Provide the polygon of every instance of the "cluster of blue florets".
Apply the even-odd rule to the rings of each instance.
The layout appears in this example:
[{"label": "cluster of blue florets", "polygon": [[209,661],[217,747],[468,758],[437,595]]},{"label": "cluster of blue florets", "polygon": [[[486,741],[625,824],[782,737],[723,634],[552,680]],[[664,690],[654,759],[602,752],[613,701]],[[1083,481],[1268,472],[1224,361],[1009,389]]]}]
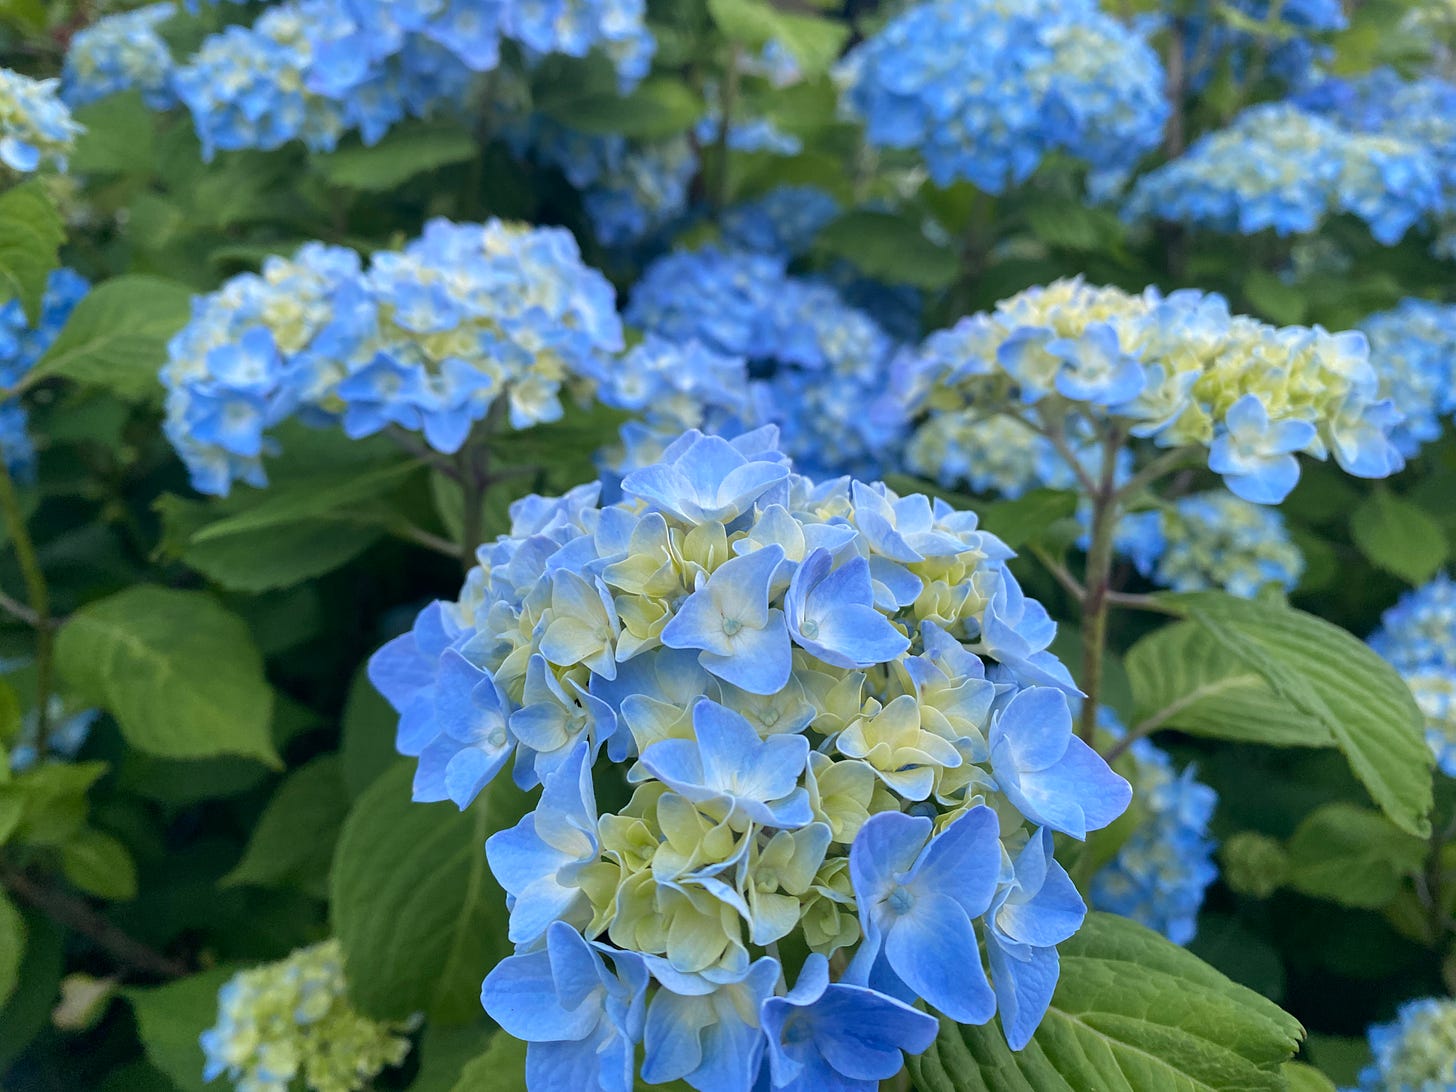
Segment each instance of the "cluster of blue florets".
[{"label": "cluster of blue florets", "polygon": [[[1404,465],[1389,436],[1400,415],[1388,399],[1379,399],[1379,380],[1362,333],[1331,334],[1319,327],[1275,327],[1231,313],[1223,297],[1187,289],[1164,295],[1151,287],[1139,295],[1069,280],[1026,291],[932,336],[897,371],[898,394],[936,435],[955,439],[958,425],[998,413],[1020,419],[1029,429],[1069,447],[1080,434],[1100,435],[1110,423],[1161,448],[1207,447],[1209,466],[1239,498],[1262,504],[1280,503],[1300,478],[1296,451],[1324,459],[1331,454],[1346,471],[1363,477],[1382,478]],[[921,459],[945,466],[944,443],[925,445]]]},{"label": "cluster of blue florets", "polygon": [[578,132],[537,115],[507,132],[518,152],[559,170],[579,193],[595,239],[607,247],[635,246],[680,220],[688,211],[690,186],[700,167],[697,154],[686,135],[648,142],[632,141],[618,134],[590,134]]},{"label": "cluster of blue florets", "polygon": [[[50,274],[42,300],[38,321],[32,325],[17,298],[0,304],[0,390],[11,389],[19,383],[56,339],[76,305],[89,290],[89,283],[72,269],[60,268]],[[10,474],[22,480],[32,479],[35,468],[35,453],[29,433],[27,412],[18,397],[0,401],[0,453]]]},{"label": "cluster of blue florets", "polygon": [[1371,355],[1379,373],[1382,396],[1389,398],[1404,417],[1392,433],[1392,440],[1404,456],[1413,457],[1422,445],[1438,439],[1443,430],[1442,419],[1456,412],[1456,306],[1412,298],[1404,300],[1394,309],[1370,316],[1359,325],[1371,343]]},{"label": "cluster of blue florets", "polygon": [[806,252],[818,232],[840,213],[840,205],[830,194],[814,186],[801,185],[777,187],[759,196],[728,208],[723,213],[721,226],[725,242],[732,248],[769,254],[795,257]]},{"label": "cluster of blue florets", "polygon": [[173,85],[174,64],[170,49],[157,30],[176,13],[175,3],[166,0],[137,9],[105,16],[74,34],[67,51],[62,78],[62,95],[71,106],[80,106],[121,92],[136,89],[151,109],[165,110],[177,102]]},{"label": "cluster of blue florets", "polygon": [[[370,662],[370,677],[399,712],[398,750],[418,757],[415,798],[468,805],[507,765],[521,787],[543,786],[536,809],[485,845],[492,871],[509,895],[512,955],[488,974],[482,995],[486,1011],[509,1033],[528,1041],[527,1083],[553,1089],[567,1071],[582,1085],[629,1092],[640,1042],[645,1081],[684,1079],[705,1092],[828,1087],[869,1092],[936,1036],[936,1020],[912,1006],[918,999],[962,1023],[985,1024],[997,1011],[1012,1047],[1023,1047],[1041,1020],[1058,975],[1056,945],[1078,930],[1086,908],[1052,851],[1053,830],[1079,839],[1123,813],[1131,790],[1073,731],[1067,670],[1046,651],[1055,629],[1041,606],[1024,597],[1005,563],[1011,553],[967,512],[844,477],[819,484],[793,473],[770,426],[731,441],[690,431],[621,482],[624,502],[600,506],[597,485],[514,504],[511,532],[482,548],[457,603],[435,603]],[[595,787],[623,773],[634,790],[627,806],[604,812]],[[777,951],[784,938],[811,953],[791,990]]]},{"label": "cluster of blue florets", "polygon": [[0,164],[19,174],[29,174],[47,165],[63,171],[67,168],[69,156],[81,129],[60,97],[58,79],[36,80],[9,69],[0,68]]},{"label": "cluster of blue florets", "polygon": [[[1188,944],[1197,933],[1197,919],[1206,890],[1219,873],[1214,858],[1215,845],[1208,828],[1218,800],[1215,790],[1197,780],[1193,766],[1177,772],[1168,754],[1143,738],[1128,747],[1138,825],[1118,849],[1114,858],[1093,877],[1089,898],[1095,908],[1131,918],[1181,944]],[[1125,731],[1110,710],[1101,710],[1100,724],[1118,739]]]},{"label": "cluster of blue florets", "polygon": [[[1204,0],[1180,7],[1179,21],[1183,36],[1188,87],[1200,90],[1224,64],[1241,79],[1256,71],[1276,77],[1290,87],[1298,87],[1315,77],[1320,65],[1332,55],[1332,49],[1322,38],[1346,28],[1349,23],[1340,0],[1228,0],[1217,6]],[[1236,23],[1227,13],[1240,17]]]},{"label": "cluster of blue florets", "polygon": [[291,415],[317,425],[339,424],[355,439],[394,427],[419,433],[436,452],[453,453],[461,447],[474,426],[499,406],[498,417],[518,429],[562,416],[562,394],[587,394],[624,343],[611,284],[583,264],[572,235],[561,229],[530,229],[497,221],[475,225],[436,220],[401,251],[375,253],[366,271],[353,251],[316,243],[307,245],[291,260],[269,259],[260,275],[244,274],[194,302],[193,319],[172,341],[162,379],[168,390],[166,431],[203,492],[226,493],[233,479],[265,484],[262,456],[270,450],[269,430]]},{"label": "cluster of blue florets", "polygon": [[1380,628],[1368,639],[1371,647],[1395,666],[1410,687],[1426,719],[1426,739],[1443,774],[1456,778],[1456,583],[1443,574],[1422,587],[1408,593],[1382,616]]},{"label": "cluster of blue florets", "polygon": [[1162,65],[1144,40],[1086,0],[933,0],[912,6],[848,55],[839,73],[846,106],[865,123],[869,142],[884,147],[913,149],[921,155],[932,179],[942,187],[963,178],[994,194],[1028,177],[1050,152],[1065,152],[1098,168],[1128,167],[1158,143],[1167,112]]},{"label": "cluster of blue florets", "polygon": [[1426,998],[1403,1003],[1392,1023],[1372,1026],[1367,1033],[1373,1060],[1359,1075],[1357,1088],[1346,1092],[1446,1092],[1456,1086],[1456,1001],[1449,998]]},{"label": "cluster of blue florets", "polygon": [[508,39],[521,47],[528,61],[553,52],[578,57],[600,49],[615,63],[623,88],[634,85],[647,73],[656,44],[645,25],[645,0],[557,0],[547,3],[474,3],[463,0],[426,4],[401,4],[375,0],[288,0],[265,10],[251,27],[232,26],[206,40],[198,52],[177,68],[171,82],[179,99],[191,110],[205,151],[276,147],[296,139],[315,149],[331,150],[346,131],[355,130],[370,144],[403,118],[462,103],[472,87],[474,74],[495,69],[501,62],[501,44]]},{"label": "cluster of blue florets", "polygon": [[1269,230],[1281,236],[1314,232],[1332,214],[1349,213],[1364,221],[1377,241],[1392,246],[1412,227],[1441,213],[1446,203],[1440,170],[1425,143],[1400,135],[1355,131],[1292,102],[1259,104],[1242,112],[1227,128],[1200,137],[1183,155],[1137,180],[1125,210],[1131,219],[1160,219],[1227,233],[1252,234]]},{"label": "cluster of blue florets", "polygon": [[876,467],[891,454],[903,428],[901,410],[885,397],[897,344],[870,316],[848,305],[830,285],[788,275],[784,257],[712,248],[670,253],[649,266],[634,289],[625,317],[632,324],[673,342],[698,342],[717,353],[748,360],[759,420],[779,425],[784,448],[802,465],[817,472],[865,472]]},{"label": "cluster of blue florets", "polygon": [[1115,542],[1117,551],[1130,559],[1141,575],[1159,585],[1178,592],[1218,589],[1250,599],[1269,585],[1289,592],[1297,585],[1304,568],[1304,558],[1291,539],[1282,516],[1276,508],[1250,503],[1221,490],[1184,496],[1166,507],[1132,513],[1119,522]]}]

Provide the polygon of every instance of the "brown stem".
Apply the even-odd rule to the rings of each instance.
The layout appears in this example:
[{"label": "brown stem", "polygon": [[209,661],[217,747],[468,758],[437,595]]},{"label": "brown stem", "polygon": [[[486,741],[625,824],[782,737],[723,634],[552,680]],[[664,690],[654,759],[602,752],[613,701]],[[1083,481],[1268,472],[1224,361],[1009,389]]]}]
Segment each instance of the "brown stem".
[{"label": "brown stem", "polygon": [[156,977],[171,979],[184,977],[190,973],[189,967],[183,962],[159,952],[123,931],[83,900],[64,891],[37,882],[22,873],[10,872],[3,875],[3,884],[19,899],[63,926],[85,937],[110,954],[123,966]]},{"label": "brown stem", "polygon": [[0,512],[10,536],[26,587],[30,610],[35,615],[36,649],[36,689],[37,753],[44,757],[48,744],[48,709],[52,686],[54,628],[47,584],[20,503],[13,479],[4,463],[0,459]]},{"label": "brown stem", "polygon": [[1098,719],[1107,634],[1110,588],[1113,558],[1113,539],[1120,505],[1115,480],[1116,454],[1122,439],[1121,429],[1113,427],[1105,438],[1100,480],[1092,497],[1092,518],[1086,568],[1082,583],[1084,591],[1081,607],[1081,634],[1083,649],[1082,677],[1080,683],[1085,695],[1081,713],[1079,735],[1090,745],[1094,739]]}]

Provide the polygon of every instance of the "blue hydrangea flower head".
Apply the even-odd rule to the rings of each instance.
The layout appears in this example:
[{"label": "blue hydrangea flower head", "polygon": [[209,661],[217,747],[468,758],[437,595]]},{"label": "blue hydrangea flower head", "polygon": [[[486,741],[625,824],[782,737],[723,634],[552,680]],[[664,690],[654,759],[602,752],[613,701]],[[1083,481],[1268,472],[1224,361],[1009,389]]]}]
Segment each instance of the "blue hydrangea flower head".
[{"label": "blue hydrangea flower head", "polygon": [[1456,778],[1456,583],[1443,573],[1427,584],[1408,593],[1382,615],[1381,624],[1368,643],[1397,669],[1410,687],[1426,720],[1426,740],[1442,772]]},{"label": "blue hydrangea flower head", "polygon": [[[1129,749],[1139,825],[1118,849],[1116,856],[1094,876],[1089,896],[1095,908],[1129,917],[1181,944],[1188,944],[1197,933],[1197,918],[1206,890],[1219,873],[1214,858],[1215,844],[1208,829],[1218,798],[1213,790],[1197,780],[1192,766],[1178,772],[1169,756],[1146,739],[1135,741]],[[1099,718],[1100,726],[1118,739],[1125,731],[1110,710],[1102,709]]]},{"label": "blue hydrangea flower head", "polygon": [[1282,236],[1312,233],[1331,215],[1347,211],[1365,222],[1377,241],[1392,246],[1412,227],[1444,209],[1442,166],[1428,145],[1413,136],[1353,130],[1294,101],[1256,105],[1240,113],[1227,128],[1203,135],[1181,156],[1138,179],[1124,212],[1132,220],[1160,219],[1232,234],[1254,234],[1269,229]]},{"label": "blue hydrangea flower head", "polygon": [[1167,112],[1162,68],[1155,53],[1139,36],[1086,0],[932,0],[911,6],[848,55],[838,73],[846,109],[863,120],[873,145],[917,150],[938,186],[965,178],[989,193],[1000,193],[1026,179],[1049,153],[1061,151],[1103,170],[1129,166],[1157,144]]},{"label": "blue hydrangea flower head", "polygon": [[472,225],[436,220],[400,251],[376,253],[367,271],[352,250],[307,243],[291,261],[270,258],[260,275],[244,274],[194,304],[194,319],[172,340],[162,378],[168,389],[167,432],[202,492],[225,493],[234,479],[265,484],[261,456],[271,451],[269,430],[293,414],[317,425],[339,425],[354,439],[395,428],[419,432],[433,449],[452,454],[497,404],[504,422],[517,429],[561,417],[563,394],[589,395],[624,341],[610,282],[582,263],[575,241],[563,228],[531,229],[498,221]]},{"label": "blue hydrangea flower head", "polygon": [[1456,307],[1409,297],[1392,310],[1371,315],[1360,324],[1371,345],[1371,357],[1379,376],[1381,398],[1388,398],[1403,417],[1392,431],[1392,441],[1403,456],[1414,457],[1423,445],[1441,436],[1443,418],[1456,414]]},{"label": "blue hydrangea flower head", "polygon": [[[370,661],[370,678],[400,714],[397,748],[419,758],[416,797],[464,803],[507,763],[521,788],[542,790],[533,812],[487,842],[487,862],[508,896],[515,953],[487,977],[482,1002],[506,1031],[528,1040],[533,1088],[630,1087],[637,1044],[647,1080],[686,1078],[698,1090],[801,1089],[813,1080],[866,1090],[930,1041],[936,1022],[911,1006],[918,1000],[959,1019],[984,1022],[1001,1010],[1019,1047],[1039,1023],[1057,976],[1054,948],[1080,924],[1083,909],[1051,855],[1047,825],[1082,837],[1127,807],[1128,785],[1071,733],[1064,671],[1047,650],[1056,628],[1005,567],[1011,552],[965,511],[846,477],[819,482],[795,472],[771,425],[730,439],[691,431],[667,444],[658,461],[627,473],[614,503],[594,484],[560,498],[528,497],[512,506],[510,532],[483,546],[457,602],[433,604]],[[772,948],[781,940],[816,953],[792,992]],[[985,977],[976,931],[996,928],[1008,962]]]},{"label": "blue hydrangea flower head", "polygon": [[225,1075],[236,1087],[258,1092],[287,1092],[288,1088],[303,1087],[313,1092],[352,1092],[366,1088],[380,1072],[403,1061],[411,1046],[408,1034],[418,1021],[395,1024],[376,1022],[355,1011],[347,996],[340,943],[333,940],[295,951],[287,959],[240,972],[225,983],[218,993],[218,1022],[199,1037],[206,1062],[201,1079],[209,1083]]},{"label": "blue hydrangea flower head", "polygon": [[[1073,453],[1115,422],[1130,436],[1164,447],[1207,447],[1209,465],[1238,497],[1257,503],[1279,503],[1300,476],[1295,452],[1336,460],[1345,471],[1363,477],[1385,477],[1404,463],[1391,438],[1401,415],[1382,391],[1365,336],[1357,332],[1333,334],[1318,327],[1274,327],[1231,313],[1222,297],[1190,290],[1165,295],[1151,288],[1138,295],[1075,280],[1029,289],[926,339],[918,352],[900,357],[894,378],[895,398],[921,421],[907,446],[914,464],[949,482],[952,473],[1020,489],[1033,480],[1029,474],[983,473],[952,445],[989,428],[980,423],[997,413],[1023,419],[1031,431]],[[1100,454],[1095,462],[1076,457],[1084,475],[1101,474]],[[1021,440],[1031,466],[1042,456],[1033,441]]]},{"label": "blue hydrangea flower head", "polygon": [[29,174],[47,166],[65,172],[69,155],[81,130],[60,96],[60,81],[55,79],[36,80],[9,69],[0,68],[0,164],[18,174]]},{"label": "blue hydrangea flower head", "polygon": [[1276,509],[1246,501],[1218,490],[1181,497],[1170,506],[1132,514],[1119,522],[1115,549],[1130,559],[1140,574],[1165,588],[1180,592],[1218,589],[1249,599],[1269,584],[1288,592],[1296,587],[1304,568],[1304,557],[1291,539],[1282,516]]},{"label": "blue hydrangea flower head", "polygon": [[903,414],[887,393],[897,345],[867,314],[849,306],[831,286],[786,274],[787,256],[709,248],[671,253],[650,264],[633,291],[625,316],[628,322],[668,340],[682,343],[697,342],[719,354],[747,359],[750,371],[756,420],[777,424],[785,449],[806,469],[828,473],[869,472],[894,453],[903,432]]},{"label": "blue hydrangea flower head", "polygon": [[[11,299],[0,305],[0,387],[15,387],[56,340],[76,306],[89,290],[89,282],[73,270],[63,267],[50,272],[42,298],[39,319],[34,325],[30,323],[18,299]],[[35,452],[28,428],[28,413],[19,398],[0,401],[0,453],[9,472],[19,480],[30,481],[35,474]]]},{"label": "blue hydrangea flower head", "polygon": [[1441,1092],[1456,1085],[1456,1001],[1446,998],[1424,998],[1407,1002],[1399,1008],[1393,1023],[1372,1025],[1367,1034],[1374,1061],[1360,1073],[1358,1088],[1350,1092]]},{"label": "blue hydrangea flower head", "polygon": [[166,110],[176,103],[171,81],[174,65],[170,51],[158,32],[158,27],[172,17],[177,8],[169,0],[128,11],[105,16],[75,33],[67,50],[62,77],[62,96],[69,105],[76,107],[134,88],[151,109]]},{"label": "blue hydrangea flower head", "polygon": [[725,241],[732,249],[792,257],[805,253],[818,232],[840,213],[839,204],[832,196],[817,187],[805,185],[781,185],[757,198],[740,203],[724,211],[721,224]]}]

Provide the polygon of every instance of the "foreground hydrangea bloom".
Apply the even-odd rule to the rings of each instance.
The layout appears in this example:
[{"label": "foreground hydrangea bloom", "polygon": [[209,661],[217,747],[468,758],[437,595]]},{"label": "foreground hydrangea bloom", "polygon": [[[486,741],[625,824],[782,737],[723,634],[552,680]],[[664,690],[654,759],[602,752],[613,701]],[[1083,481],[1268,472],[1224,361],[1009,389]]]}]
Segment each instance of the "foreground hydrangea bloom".
[{"label": "foreground hydrangea bloom", "polygon": [[[370,677],[400,713],[398,749],[418,758],[415,798],[466,804],[508,764],[518,785],[543,787],[536,810],[486,843],[490,867],[511,898],[510,935],[518,950],[487,977],[482,998],[489,1015],[526,1040],[532,1089],[629,1088],[634,1044],[643,1044],[642,1074],[656,1081],[680,1076],[704,1092],[747,1092],[757,1077],[774,1089],[870,1089],[934,1037],[934,1021],[908,1006],[917,998],[958,1019],[983,1023],[1000,1010],[1012,1046],[1023,1046],[1042,1017],[1057,977],[1056,945],[1076,931],[1086,910],[1051,853],[1050,831],[1082,838],[1125,810],[1131,790],[1072,730],[1066,671],[1045,651],[1055,629],[1006,568],[1009,551],[964,511],[847,478],[817,483],[793,473],[769,427],[733,440],[690,431],[621,482],[625,500],[602,507],[596,486],[515,504],[511,532],[483,548],[457,603],[435,603],[370,661]],[[776,946],[784,938],[815,953],[790,991]],[[623,773],[632,793],[624,807],[607,787]],[[978,940],[989,944],[990,975],[983,970]]]},{"label": "foreground hydrangea bloom", "polygon": [[[1144,738],[1128,747],[1139,825],[1117,851],[1117,855],[1094,876],[1089,899],[1095,908],[1128,917],[1162,933],[1175,943],[1187,945],[1197,934],[1197,918],[1207,888],[1219,874],[1214,859],[1215,844],[1208,829],[1218,798],[1213,789],[1197,780],[1192,766],[1178,773],[1168,755]],[[1099,724],[1117,739],[1125,732],[1110,710],[1102,709]]]},{"label": "foreground hydrangea bloom", "polygon": [[929,412],[925,428],[947,428],[936,419],[951,417],[951,429],[996,413],[1016,417],[1069,450],[1085,435],[1099,436],[1109,427],[1164,448],[1206,448],[1208,463],[1235,495],[1257,504],[1279,503],[1299,480],[1297,453],[1334,458],[1346,471],[1363,477],[1384,478],[1404,463],[1389,437],[1400,416],[1391,402],[1379,398],[1379,381],[1363,334],[1332,334],[1319,327],[1275,327],[1231,313],[1222,297],[1186,289],[1165,296],[1151,288],[1136,296],[1112,287],[1093,287],[1077,279],[1028,290],[930,337],[900,371],[898,381],[910,406]]},{"label": "foreground hydrangea bloom", "polygon": [[157,29],[177,12],[175,4],[164,1],[133,10],[102,17],[75,34],[66,53],[62,87],[63,98],[72,106],[78,106],[132,89],[138,90],[149,107],[160,110],[169,108],[176,101],[172,86],[173,61],[169,50]]},{"label": "foreground hydrangea bloom", "polygon": [[194,301],[192,321],[172,340],[162,378],[168,389],[166,433],[188,465],[197,489],[225,494],[234,479],[265,484],[261,456],[272,448],[267,431],[294,414],[315,425],[340,424],[350,437],[363,437],[392,427],[421,433],[433,449],[452,454],[494,406],[513,429],[561,417],[563,392],[585,392],[623,342],[611,284],[582,263],[573,237],[563,229],[532,228],[495,221],[475,225],[436,220],[401,251],[376,253],[367,272],[353,251],[314,243],[305,245],[292,260],[268,259],[261,274],[236,276],[217,292]]},{"label": "foreground hydrangea bloom", "polygon": [[218,1023],[201,1035],[201,1045],[207,1060],[202,1079],[211,1082],[224,1075],[238,1088],[252,1092],[282,1092],[301,1087],[313,1092],[352,1092],[365,1088],[386,1067],[400,1064],[410,1049],[407,1026],[382,1024],[358,1014],[348,1001],[339,942],[330,941],[293,952],[287,959],[238,973],[220,989]]},{"label": "foreground hydrangea bloom", "polygon": [[1128,167],[1158,143],[1166,114],[1162,68],[1151,47],[1089,0],[933,0],[913,5],[848,56],[839,74],[847,107],[864,120],[871,144],[919,151],[933,180],[941,186],[966,178],[987,192],[998,193],[1029,176],[1048,153],[1062,150],[1099,168]]},{"label": "foreground hydrangea bloom", "polygon": [[1304,558],[1289,536],[1283,518],[1277,510],[1245,501],[1220,490],[1183,497],[1168,507],[1129,515],[1120,523],[1115,547],[1132,561],[1142,575],[1160,585],[1179,592],[1218,589],[1250,599],[1268,584],[1292,592],[1304,570]]},{"label": "foreground hydrangea bloom", "polygon": [[1446,998],[1427,998],[1402,1004],[1393,1023],[1371,1026],[1368,1035],[1374,1062],[1359,1073],[1359,1088],[1347,1092],[1444,1092],[1456,1086],[1456,1002]]},{"label": "foreground hydrangea bloom", "polygon": [[628,322],[676,343],[698,342],[718,354],[746,359],[751,370],[757,423],[772,422],[781,429],[783,446],[803,467],[825,473],[870,473],[882,466],[899,440],[903,424],[900,411],[884,398],[897,345],[869,315],[847,304],[833,287],[787,274],[787,256],[709,248],[668,254],[650,265],[634,289],[625,316]]},{"label": "foreground hydrangea bloom", "polygon": [[1360,324],[1370,342],[1372,359],[1379,373],[1382,397],[1388,397],[1404,417],[1392,434],[1392,440],[1405,457],[1413,457],[1423,444],[1436,440],[1442,434],[1442,420],[1456,413],[1456,306],[1414,298],[1403,300],[1396,308],[1370,316]]},{"label": "foreground hydrangea bloom", "polygon": [[[19,383],[56,339],[74,308],[90,289],[89,282],[73,270],[62,268],[51,272],[43,298],[39,319],[32,327],[18,299],[11,299],[0,305],[0,388],[10,388]],[[11,474],[23,480],[32,478],[35,471],[35,452],[28,429],[28,414],[20,399],[0,400],[0,456]]]},{"label": "foreground hydrangea bloom", "polygon": [[1410,687],[1426,718],[1426,739],[1443,774],[1456,778],[1456,583],[1443,574],[1422,587],[1406,594],[1382,616],[1380,628],[1368,639],[1371,646],[1394,665]]},{"label": "foreground hydrangea bloom", "polygon": [[59,80],[35,80],[9,69],[0,68],[0,164],[19,174],[28,174],[48,165],[64,171],[80,128],[59,96]]}]

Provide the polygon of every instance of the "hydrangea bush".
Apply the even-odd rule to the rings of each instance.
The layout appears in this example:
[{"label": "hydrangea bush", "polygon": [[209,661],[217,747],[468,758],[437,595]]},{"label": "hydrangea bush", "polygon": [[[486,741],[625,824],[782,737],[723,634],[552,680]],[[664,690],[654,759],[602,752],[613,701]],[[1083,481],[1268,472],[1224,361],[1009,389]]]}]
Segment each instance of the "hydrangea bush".
[{"label": "hydrangea bush", "polygon": [[1455,25],[1449,2],[966,0],[256,0],[0,3],[0,1087],[322,1092],[614,1092],[691,1087],[698,1092],[1446,1088],[1456,914],[1456,694],[1452,218]]}]

